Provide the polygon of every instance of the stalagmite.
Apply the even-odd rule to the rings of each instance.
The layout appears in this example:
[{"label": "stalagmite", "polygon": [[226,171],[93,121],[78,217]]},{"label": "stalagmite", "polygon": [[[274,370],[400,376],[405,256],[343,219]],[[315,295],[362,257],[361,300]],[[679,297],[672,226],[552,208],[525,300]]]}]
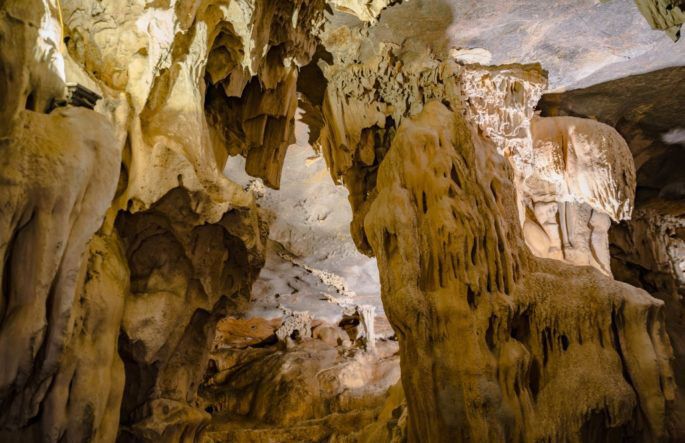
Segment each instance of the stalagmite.
[{"label": "stalagmite", "polygon": [[[532,155],[532,140],[526,133],[526,116],[531,116],[536,91],[525,86],[543,78],[532,66],[484,70],[487,78],[503,78],[518,93],[511,95],[501,88],[504,107],[492,113],[516,119],[523,132],[500,132],[502,143],[486,131],[482,136],[464,120],[462,92],[472,86],[472,68],[427,61],[405,65],[399,73],[409,85],[401,90],[386,89],[380,100],[356,84],[372,83],[401,66],[350,64],[347,68],[327,71],[329,83],[324,110],[323,149],[335,178],[356,165],[348,159],[363,159],[363,132],[386,134],[390,114],[396,130],[374,162],[373,178],[350,195],[366,195],[365,205],[354,205],[364,233],[357,234],[378,258],[384,302],[389,318],[399,336],[404,386],[408,401],[410,439],[437,441],[447,438],[496,441],[510,439],[582,439],[594,435],[640,435],[661,438],[665,432],[665,409],[674,396],[670,346],[661,322],[663,304],[642,291],[613,281],[594,271],[533,258],[523,243],[513,182]],[[591,394],[580,399],[571,392],[581,379],[593,386]],[[631,416],[644,412],[646,427],[635,426]],[[606,417],[610,426],[604,429],[593,422],[595,416]],[[498,151],[512,158],[513,175]],[[483,106],[471,96],[466,98],[466,106]],[[653,363],[648,367],[636,363],[647,359]],[[512,124],[493,127],[511,131]],[[353,190],[358,182],[343,180]],[[472,119],[475,125],[485,125],[485,120]],[[558,398],[574,398],[574,402],[560,402]],[[410,109],[400,103],[413,103]]]},{"label": "stalagmite", "polygon": [[[669,81],[670,95],[636,105],[622,90],[608,95],[627,101],[606,116],[600,99],[596,114],[573,110],[562,93],[541,101],[544,92],[674,64],[682,50],[661,34],[651,35],[643,19],[677,39],[684,9],[678,0],[640,0],[630,7],[602,2],[585,11],[568,2],[553,7],[537,2],[467,4],[460,0],[0,0],[0,442],[381,441],[677,441],[685,434],[683,293],[685,285],[683,180],[677,172],[682,118],[646,119],[662,107],[678,110],[678,81]],[[649,85],[640,76],[636,97]]]},{"label": "stalagmite", "polygon": [[[661,303],[640,290],[614,282],[595,273],[532,259],[517,240],[514,200],[507,190],[504,164],[493,158],[494,148],[469,140],[472,134],[458,116],[434,101],[413,121],[405,121],[379,171],[379,192],[365,220],[365,231],[378,257],[388,315],[400,334],[402,358],[416,363],[410,367],[403,365],[403,379],[408,399],[411,434],[437,440],[449,435],[476,440],[588,438],[588,413],[607,414],[613,431],[623,435],[645,432],[658,438],[664,434],[663,416],[667,401],[674,397],[668,340],[662,328],[649,319],[661,317]],[[575,385],[565,368],[571,365],[593,388],[593,394],[570,403],[558,402],[558,394]],[[643,405],[648,428],[628,429],[637,404]],[[594,307],[592,318],[580,313],[580,304]],[[492,218],[480,218],[477,207],[493,210]],[[413,140],[422,140],[425,148],[412,153]],[[635,364],[647,356],[654,364],[648,367]],[[623,370],[629,373],[632,386],[623,378]],[[433,362],[431,372],[421,362]],[[569,282],[561,275],[574,275]],[[477,271],[482,266],[488,273]]]},{"label": "stalagmite", "polygon": [[357,307],[357,311],[359,316],[360,317],[364,332],[364,339],[366,346],[368,350],[375,350],[375,346],[376,342],[374,322],[375,322],[375,307],[371,305],[362,305]]}]

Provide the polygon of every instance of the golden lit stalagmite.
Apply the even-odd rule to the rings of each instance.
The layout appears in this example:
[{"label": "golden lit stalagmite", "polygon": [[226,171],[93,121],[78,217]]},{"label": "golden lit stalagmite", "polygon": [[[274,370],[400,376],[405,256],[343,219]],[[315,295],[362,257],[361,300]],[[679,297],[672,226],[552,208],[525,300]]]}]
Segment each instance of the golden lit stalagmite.
[{"label": "golden lit stalagmite", "polygon": [[[663,304],[640,289],[609,279],[606,233],[610,219],[626,219],[632,208],[635,175],[623,141],[612,129],[587,120],[535,118],[533,109],[547,83],[539,65],[463,66],[424,44],[443,30],[432,28],[425,39],[400,38],[403,30],[379,27],[391,43],[369,38],[382,10],[395,13],[402,2],[379,0],[168,0],[0,0],[0,247],[2,252],[0,296],[0,441],[195,441],[205,438],[218,409],[279,427],[292,440],[331,436],[331,427],[362,440],[452,441],[662,439],[674,391],[670,344],[663,327]],[[258,341],[243,354],[213,354],[214,373],[207,372],[216,324],[223,317],[244,315],[252,286],[264,262],[267,227],[252,193],[223,174],[228,156],[243,155],[247,172],[278,189],[286,151],[294,139],[294,119],[300,103],[334,179],[349,188],[353,236],[358,249],[378,259],[384,305],[396,336],[375,343],[373,305],[349,304],[349,338],[337,326],[314,324],[302,310],[297,327],[267,330],[286,345],[273,352]],[[93,106],[73,106],[64,92],[75,84],[103,98]],[[493,54],[482,48],[453,48],[461,60],[489,60]],[[396,343],[400,347],[402,384],[389,389],[385,408],[377,405],[397,378]],[[418,14],[429,3],[407,2]],[[356,30],[332,25],[349,18]],[[248,355],[238,371],[231,358]],[[337,346],[346,340],[360,342],[360,348]],[[209,400],[196,396],[204,381]],[[330,7],[358,16],[340,18]]]},{"label": "golden lit stalagmite", "polygon": [[[400,341],[402,374],[409,412],[409,437],[415,441],[440,441],[450,438],[478,441],[605,438],[641,435],[645,438],[663,438],[667,404],[674,397],[670,345],[662,325],[662,303],[643,291],[611,279],[594,270],[533,257],[523,243],[511,167],[490,138],[465,119],[460,83],[465,69],[450,62],[412,61],[391,63],[391,48],[387,57],[326,70],[328,81],[321,144],[335,178],[342,176],[359,219],[352,227],[364,229],[356,234],[378,258],[384,307]],[[505,96],[507,106],[498,112],[533,116],[526,88],[541,78],[535,67],[504,67],[504,73],[522,92]],[[388,84],[381,94],[361,87],[387,77],[406,82],[401,89]],[[391,141],[373,145],[377,156],[365,159],[365,139],[382,140],[393,128]],[[356,167],[368,177],[361,186],[352,172]]]}]

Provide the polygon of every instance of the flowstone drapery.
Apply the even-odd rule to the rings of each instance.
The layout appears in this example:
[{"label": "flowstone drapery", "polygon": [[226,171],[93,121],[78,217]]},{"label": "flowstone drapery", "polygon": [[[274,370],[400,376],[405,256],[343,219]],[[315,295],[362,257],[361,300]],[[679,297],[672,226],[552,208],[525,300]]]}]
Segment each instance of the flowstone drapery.
[{"label": "flowstone drapery", "polygon": [[[610,277],[607,234],[609,223],[627,218],[632,210],[635,172],[624,141],[613,129],[588,119],[535,117],[534,108],[547,84],[540,65],[463,66],[446,54],[459,54],[459,61],[488,59],[486,49],[431,48],[423,40],[371,34],[383,9],[401,7],[400,2],[345,0],[168,0],[0,0],[0,335],[0,441],[194,441],[207,437],[207,426],[222,410],[276,426],[288,439],[331,438],[333,430],[360,440],[455,441],[663,439],[674,394],[671,346],[664,329],[664,302]],[[384,306],[393,331],[380,339],[374,305],[352,303],[349,315],[335,325],[301,319],[273,329],[248,349],[212,350],[217,322],[229,314],[238,319],[247,311],[251,287],[263,265],[268,228],[253,194],[222,174],[229,156],[245,156],[245,171],[278,189],[286,150],[293,141],[298,104],[334,180],[347,186],[354,215],[350,231],[359,250],[378,259]],[[660,261],[680,266],[682,228],[677,220],[659,221],[673,241],[642,226],[656,219],[643,210],[623,239],[626,246],[648,236]],[[74,84],[93,92],[81,107],[67,96]],[[387,388],[398,380],[396,349],[400,348],[402,387]],[[354,13],[358,19],[336,16],[332,9]],[[302,266],[304,271],[331,279],[323,271]],[[280,409],[276,399],[285,399],[292,408]],[[682,282],[680,268],[668,275]],[[296,428],[302,419],[312,428]]]},{"label": "flowstone drapery", "polygon": [[[664,437],[667,405],[674,395],[670,344],[663,327],[663,304],[642,290],[617,282],[594,270],[533,257],[523,242],[515,184],[520,177],[521,152],[498,143],[464,107],[482,105],[460,91],[469,90],[469,70],[449,62],[391,63],[392,51],[387,58],[325,71],[330,85],[323,106],[324,123],[321,144],[334,177],[339,177],[349,187],[359,242],[378,258],[383,300],[388,317],[399,336],[403,383],[409,411],[409,437],[415,441],[440,441],[446,438],[498,441],[513,440]],[[535,67],[483,68],[486,76],[504,76],[512,87],[503,90],[503,106],[492,112],[516,120],[525,130],[525,116],[532,116],[530,85],[542,78]],[[408,84],[398,89],[388,86],[382,91],[369,91],[361,86],[399,76]],[[366,159],[367,139],[375,140],[376,155]],[[523,132],[519,146],[532,148]],[[359,170],[368,178],[359,183]],[[579,385],[591,387],[578,393]]]}]

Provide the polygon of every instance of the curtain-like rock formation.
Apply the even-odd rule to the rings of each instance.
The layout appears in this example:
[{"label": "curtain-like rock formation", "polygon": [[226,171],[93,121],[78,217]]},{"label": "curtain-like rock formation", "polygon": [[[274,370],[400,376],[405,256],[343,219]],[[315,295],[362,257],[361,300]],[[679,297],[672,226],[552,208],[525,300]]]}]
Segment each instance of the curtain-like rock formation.
[{"label": "curtain-like rock formation", "polygon": [[[469,81],[468,70],[451,63],[402,56],[403,48],[390,48],[387,55],[324,70],[329,84],[323,107],[324,122],[321,144],[334,177],[341,177],[350,190],[350,199],[357,214],[352,226],[359,244],[378,257],[384,306],[400,341],[403,383],[407,397],[410,439],[436,441],[447,438],[481,440],[664,437],[667,403],[674,398],[670,345],[662,325],[662,303],[638,289],[614,281],[592,270],[532,257],[522,242],[517,205],[507,160],[496,153],[499,147],[483,135],[465,121],[462,77]],[[525,115],[533,115],[526,82],[535,81],[534,68],[504,70],[514,88],[503,90],[505,108],[496,110],[501,115],[520,113],[519,123],[525,128]],[[575,388],[580,384],[593,386],[579,398]],[[384,84],[380,91],[364,85]],[[366,179],[358,180],[358,170],[364,171]],[[525,143],[526,133],[518,136]]]},{"label": "curtain-like rock formation", "polygon": [[629,149],[624,140],[613,128],[588,119],[537,117],[533,116],[533,108],[540,98],[547,79],[532,67],[502,67],[498,68],[472,67],[464,70],[462,86],[468,116],[488,138],[495,143],[499,152],[509,159],[514,169],[514,179],[518,193],[519,216],[527,244],[536,256],[561,260],[572,264],[593,266],[610,276],[608,229],[612,219],[618,221],[629,218],[633,204],[635,184],[635,172]]},{"label": "curtain-like rock formation", "polygon": [[[96,283],[83,282],[93,272],[125,275],[125,271],[118,271],[116,244],[111,249],[93,246],[94,254],[103,255],[114,262],[103,270],[100,262],[100,271],[85,268],[84,254],[91,238],[99,228],[116,190],[120,157],[111,124],[94,111],[72,108],[46,115],[29,111],[20,111],[10,135],[2,141],[2,254],[5,260],[2,277],[2,328],[0,332],[0,352],[2,356],[3,425],[26,426],[37,413],[43,400],[52,405],[43,409],[50,413],[42,416],[44,432],[55,437],[64,432],[66,418],[60,410],[65,408],[70,389],[85,389],[84,396],[92,394],[89,387],[73,381],[74,371],[61,367],[66,347],[72,354],[80,339],[84,354],[75,357],[77,366],[79,359],[87,359],[88,349],[97,354],[109,352],[101,357],[112,364],[117,332],[103,325],[103,336],[95,338],[91,332],[97,317],[105,314],[97,307],[81,307],[84,292],[112,304],[114,320],[123,294],[114,292],[111,299],[98,292],[117,288],[118,281],[99,290]],[[92,419],[102,420],[102,406],[99,411],[91,411]],[[103,380],[104,396],[108,391],[107,382]],[[71,411],[75,416],[86,411]],[[114,378],[121,380],[121,373]]]},{"label": "curtain-like rock formation", "polygon": [[[118,429],[118,413],[123,377],[121,362],[116,352],[116,341],[125,285],[117,279],[126,276],[126,269],[117,267],[120,254],[115,238],[107,234],[93,238],[100,227],[116,191],[122,147],[111,121],[101,113],[81,108],[57,109],[48,115],[44,113],[55,100],[64,97],[64,64],[58,55],[59,37],[46,2],[3,2],[1,52],[3,75],[0,156],[1,197],[0,230],[3,265],[0,301],[0,360],[2,365],[0,387],[2,439],[42,438],[56,440],[65,435],[74,440],[92,438],[113,439]],[[88,259],[83,252],[89,250],[94,254]],[[113,262],[104,267],[100,258]]]},{"label": "curtain-like rock formation", "polygon": [[678,140],[678,129],[682,124],[685,100],[684,92],[670,87],[685,80],[685,68],[672,68],[630,77],[564,93],[545,95],[540,104],[543,114],[551,115],[593,116],[602,122],[615,127],[626,140],[635,161],[637,184],[635,209],[630,219],[612,227],[610,231],[611,265],[615,278],[646,290],[666,303],[665,318],[674,351],[675,360],[674,369],[679,390],[669,421],[669,434],[675,440],[682,439],[684,434],[685,398],[682,388],[684,384],[685,348],[682,342],[683,320],[682,250],[681,229],[683,222],[682,196],[683,178],[681,164],[685,158],[685,154]]},{"label": "curtain-like rock formation", "polygon": [[685,291],[685,207],[682,202],[673,201],[667,202],[657,200],[641,206],[633,215],[632,220],[618,226],[611,231],[612,258],[612,266],[617,279],[645,289],[658,298],[664,300],[668,307],[665,311],[666,322],[676,358],[674,368],[677,383],[680,389],[677,401],[669,424],[673,438],[679,438],[683,432],[682,427],[685,411],[682,388],[685,383],[684,373],[685,369],[683,358],[685,354],[685,344],[682,339],[685,328],[682,318],[682,295]]},{"label": "curtain-like rock formation", "polygon": [[[634,174],[622,140],[613,130],[588,120],[535,119],[533,108],[546,84],[540,66],[468,67],[437,57],[424,41],[405,39],[399,44],[367,40],[369,27],[392,1],[325,0],[166,0],[0,0],[0,282],[0,441],[190,441],[200,439],[210,418],[207,405],[281,426],[314,420],[322,438],[333,435],[328,424],[363,440],[513,440],[664,439],[674,393],[670,343],[663,327],[663,302],[592,269],[532,256],[523,238],[538,255],[596,267],[607,274],[606,235],[609,219],[622,220],[631,210]],[[241,350],[222,361],[214,354],[213,390],[196,395],[205,375],[217,322],[228,313],[240,316],[264,259],[265,227],[253,195],[222,174],[228,155],[244,155],[248,172],[278,189],[286,149],[292,142],[298,95],[333,178],[348,187],[354,216],[351,232],[360,251],[378,257],[384,305],[399,342],[405,407],[399,387],[383,392],[396,378],[393,339],[375,344],[374,311],[370,305],[356,305],[353,320],[361,325],[345,342],[338,327],[311,329],[308,323],[277,332],[291,349]],[[682,282],[681,255],[682,225],[641,211],[623,239],[627,246],[648,237],[652,251],[622,258],[662,277],[665,261],[673,267],[666,277],[673,299]],[[357,28],[325,28],[327,6],[354,13],[364,24]],[[92,109],[68,105],[67,85],[77,83],[101,98]],[[350,420],[335,422],[337,413],[379,422],[357,430]],[[638,223],[657,217],[664,231],[653,232]],[[326,413],[298,403],[301,391]],[[347,376],[365,364],[374,369],[362,377]],[[218,385],[245,396],[225,398]],[[292,366],[313,353],[317,356],[297,369]],[[278,411],[277,399],[293,407]],[[302,70],[315,56],[319,65]],[[256,373],[265,383],[250,385]]]},{"label": "curtain-like rock formation", "polygon": [[608,239],[608,231],[612,220],[617,221],[628,219],[632,211],[635,185],[635,172],[629,148],[619,133],[609,126],[592,120],[569,117],[533,118],[531,126],[534,159],[531,173],[523,179],[519,191],[525,195],[528,220],[524,224],[524,235],[529,246],[538,256],[563,259],[572,264],[593,266],[611,276]]}]

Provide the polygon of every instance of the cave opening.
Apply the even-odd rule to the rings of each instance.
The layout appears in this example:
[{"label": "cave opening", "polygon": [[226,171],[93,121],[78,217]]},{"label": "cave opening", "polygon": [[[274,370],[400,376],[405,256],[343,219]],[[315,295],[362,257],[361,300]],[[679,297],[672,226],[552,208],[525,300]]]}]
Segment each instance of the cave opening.
[{"label": "cave opening", "polygon": [[[210,365],[199,391],[200,401],[212,411],[214,426],[246,425],[252,420],[259,420],[274,429],[286,429],[294,418],[303,423],[317,423],[318,432],[349,433],[355,424],[368,423],[386,399],[386,391],[399,382],[399,350],[393,331],[385,315],[380,297],[380,285],[376,260],[359,253],[349,232],[352,219],[348,190],[333,182],[323,156],[309,144],[309,130],[300,110],[295,124],[296,142],[288,148],[278,191],[267,187],[262,180],[245,173],[246,160],[242,156],[229,157],[223,174],[255,195],[260,215],[268,225],[264,266],[251,289],[249,302],[243,311],[234,311],[218,322],[210,354]],[[242,395],[252,399],[249,407],[240,399]],[[266,407],[278,403],[280,408]]]}]

